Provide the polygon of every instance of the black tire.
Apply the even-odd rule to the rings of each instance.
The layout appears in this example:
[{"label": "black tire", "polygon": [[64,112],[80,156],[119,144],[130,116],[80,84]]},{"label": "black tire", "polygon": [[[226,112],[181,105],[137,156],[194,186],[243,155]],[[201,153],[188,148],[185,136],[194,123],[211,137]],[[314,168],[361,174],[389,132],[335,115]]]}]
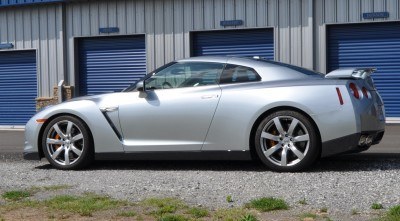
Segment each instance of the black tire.
[{"label": "black tire", "polygon": [[59,169],[66,170],[71,170],[82,169],[90,165],[94,159],[94,153],[93,142],[90,136],[89,130],[85,124],[80,120],[71,116],[61,116],[52,120],[46,127],[42,136],[42,146],[43,152],[50,164]]},{"label": "black tire", "polygon": [[262,163],[272,170],[279,172],[294,172],[304,170],[309,167],[318,159],[320,148],[320,144],[316,129],[307,117],[295,111],[277,111],[266,117],[258,126],[255,136],[255,148],[258,156]]}]

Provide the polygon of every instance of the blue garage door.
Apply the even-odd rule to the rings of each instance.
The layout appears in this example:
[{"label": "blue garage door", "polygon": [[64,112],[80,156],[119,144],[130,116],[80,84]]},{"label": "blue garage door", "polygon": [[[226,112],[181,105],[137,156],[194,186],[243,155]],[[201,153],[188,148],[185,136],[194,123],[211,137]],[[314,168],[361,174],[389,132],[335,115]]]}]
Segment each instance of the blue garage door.
[{"label": "blue garage door", "polygon": [[213,55],[247,56],[253,57],[254,56],[258,56],[270,59],[274,59],[273,29],[253,29],[249,30],[227,30],[221,31],[199,32],[192,33],[192,56]]},{"label": "blue garage door", "polygon": [[400,117],[400,23],[377,23],[373,24],[342,25],[334,26],[329,26],[328,31],[328,71],[344,67],[376,67],[378,70],[373,76],[374,81],[384,101],[386,110],[387,117]]},{"label": "blue garage door", "polygon": [[0,125],[25,125],[31,116],[32,118],[36,111],[35,99],[37,96],[37,83],[36,60],[36,55],[35,51],[20,51],[16,52],[0,52]]},{"label": "blue garage door", "polygon": [[146,63],[145,40],[144,34],[139,36],[119,37],[83,38],[79,42],[79,91],[80,95],[89,95],[98,94],[116,91],[120,91],[138,80],[146,74]]}]

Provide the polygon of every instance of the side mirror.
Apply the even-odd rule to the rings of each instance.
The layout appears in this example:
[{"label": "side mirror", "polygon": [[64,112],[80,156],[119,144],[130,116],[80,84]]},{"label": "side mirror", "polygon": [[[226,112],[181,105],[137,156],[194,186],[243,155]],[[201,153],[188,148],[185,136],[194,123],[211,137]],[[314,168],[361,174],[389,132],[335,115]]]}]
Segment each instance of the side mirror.
[{"label": "side mirror", "polygon": [[137,91],[144,92],[145,92],[145,82],[143,81],[139,81],[136,86]]}]

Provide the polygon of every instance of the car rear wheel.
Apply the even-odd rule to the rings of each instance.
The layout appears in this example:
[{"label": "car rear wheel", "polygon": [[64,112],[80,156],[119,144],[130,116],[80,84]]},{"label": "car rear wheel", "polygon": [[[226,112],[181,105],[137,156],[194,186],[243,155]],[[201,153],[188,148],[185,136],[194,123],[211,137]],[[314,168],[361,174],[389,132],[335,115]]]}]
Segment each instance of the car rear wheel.
[{"label": "car rear wheel", "polygon": [[319,149],[319,143],[316,130],[308,118],[298,112],[292,111],[277,111],[265,118],[258,127],[255,138],[255,142],[257,154],[263,163],[269,168],[275,171],[282,172],[293,172],[305,169],[314,163],[318,157]]},{"label": "car rear wheel", "polygon": [[55,167],[61,169],[80,169],[86,167],[92,162],[94,157],[93,144],[89,134],[89,129],[77,118],[70,116],[61,116],[52,120],[45,128],[42,139],[42,145],[43,151],[48,161]]}]

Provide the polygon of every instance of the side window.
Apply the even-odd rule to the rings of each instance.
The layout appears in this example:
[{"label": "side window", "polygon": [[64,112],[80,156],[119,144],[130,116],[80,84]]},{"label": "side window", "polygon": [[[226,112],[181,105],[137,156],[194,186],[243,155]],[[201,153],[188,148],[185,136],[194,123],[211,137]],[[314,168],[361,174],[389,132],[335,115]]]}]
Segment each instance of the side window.
[{"label": "side window", "polygon": [[255,70],[251,68],[243,66],[228,64],[225,68],[223,72],[220,80],[220,84],[238,83],[247,82],[259,81],[262,79],[261,78]]},{"label": "side window", "polygon": [[172,88],[193,87],[208,85],[213,85],[217,84],[224,66],[225,65],[220,63],[202,62],[186,62],[182,63],[177,63],[173,65],[159,71],[153,75],[153,76],[146,80],[146,89],[168,89]]}]

